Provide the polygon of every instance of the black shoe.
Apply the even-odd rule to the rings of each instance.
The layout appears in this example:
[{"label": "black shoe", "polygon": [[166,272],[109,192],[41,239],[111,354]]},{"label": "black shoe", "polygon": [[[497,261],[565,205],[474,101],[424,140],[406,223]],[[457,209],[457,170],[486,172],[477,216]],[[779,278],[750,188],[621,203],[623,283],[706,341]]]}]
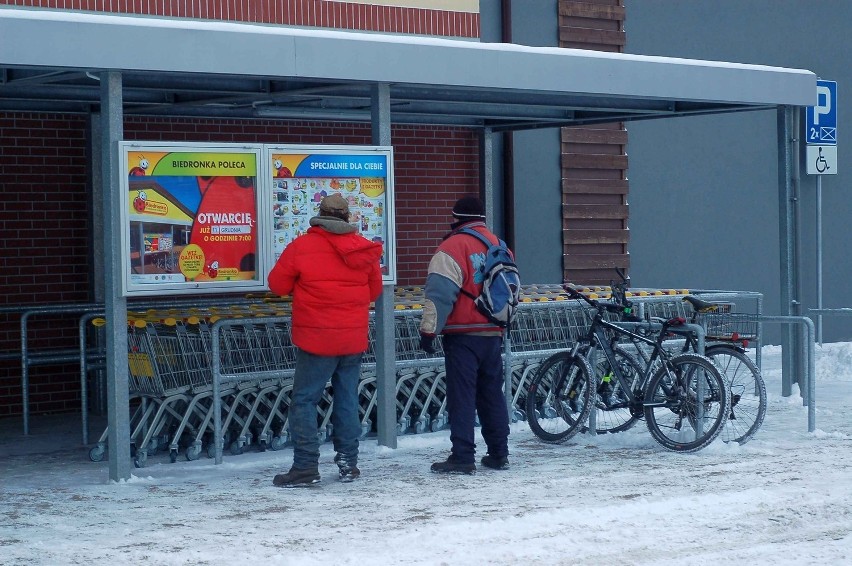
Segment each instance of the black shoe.
[{"label": "black shoe", "polygon": [[338,465],[339,471],[339,480],[342,482],[351,482],[360,477],[360,471],[356,463],[339,452],[334,458],[334,462]]},{"label": "black shoe", "polygon": [[446,461],[433,463],[431,466],[431,471],[435,473],[452,474],[462,474],[473,475],[476,471],[476,467],[474,463],[460,463],[449,458]]},{"label": "black shoe", "polygon": [[496,457],[489,454],[487,454],[481,458],[481,464],[486,467],[496,470],[505,470],[509,468],[509,462],[507,456]]},{"label": "black shoe", "polygon": [[292,468],[285,474],[277,474],[273,480],[273,485],[277,487],[284,487],[288,488],[309,486],[320,482],[320,475],[317,469],[302,469]]}]

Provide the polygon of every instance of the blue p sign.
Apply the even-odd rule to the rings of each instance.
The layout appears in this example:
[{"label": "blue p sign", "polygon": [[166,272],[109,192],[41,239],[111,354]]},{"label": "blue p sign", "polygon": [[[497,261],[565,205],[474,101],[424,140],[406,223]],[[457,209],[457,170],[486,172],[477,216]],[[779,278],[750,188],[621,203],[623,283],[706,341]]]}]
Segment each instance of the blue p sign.
[{"label": "blue p sign", "polygon": [[837,82],[817,80],[817,105],[806,107],[806,128],[805,135],[807,144],[836,145],[837,141]]}]

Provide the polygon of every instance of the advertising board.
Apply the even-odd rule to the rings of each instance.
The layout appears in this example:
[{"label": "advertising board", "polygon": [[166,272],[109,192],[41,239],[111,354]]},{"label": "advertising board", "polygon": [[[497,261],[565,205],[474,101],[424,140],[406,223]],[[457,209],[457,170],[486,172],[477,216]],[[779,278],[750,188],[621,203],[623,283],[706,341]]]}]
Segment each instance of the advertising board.
[{"label": "advertising board", "polygon": [[271,218],[273,227],[272,256],[273,263],[292,240],[306,232],[311,218],[319,213],[319,204],[326,195],[339,194],[349,203],[350,223],[366,238],[383,245],[381,268],[384,283],[396,283],[392,159],[392,148],[376,146],[265,146],[272,193]]},{"label": "advertising board", "polygon": [[350,203],[350,221],[364,237],[383,245],[381,268],[385,284],[396,283],[393,195],[392,148],[365,146],[275,146],[259,144],[231,144],[120,142],[122,192],[126,196],[122,210],[122,290],[125,295],[148,295],[239,292],[268,290],[266,276],[287,244],[307,231],[311,217],[318,215],[321,198],[337,192]]},{"label": "advertising board", "polygon": [[218,292],[265,288],[265,266],[259,243],[263,225],[258,216],[260,197],[259,178],[261,146],[191,144],[143,144],[124,142],[120,144],[126,205],[123,209],[124,288],[125,294],[138,295],[190,292]]}]

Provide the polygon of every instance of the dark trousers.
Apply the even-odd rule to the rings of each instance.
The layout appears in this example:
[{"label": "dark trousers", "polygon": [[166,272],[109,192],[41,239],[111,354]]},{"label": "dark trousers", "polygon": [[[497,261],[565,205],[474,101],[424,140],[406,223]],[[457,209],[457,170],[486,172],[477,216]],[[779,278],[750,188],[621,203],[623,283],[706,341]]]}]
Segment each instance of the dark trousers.
[{"label": "dark trousers", "polygon": [[463,463],[475,463],[475,418],[478,412],[482,433],[489,454],[499,457],[508,455],[508,444],[509,426],[507,406],[503,391],[503,373],[501,357],[502,338],[498,336],[473,336],[460,334],[442,336],[445,356],[447,392],[447,407],[450,425],[452,448],[451,459]]}]

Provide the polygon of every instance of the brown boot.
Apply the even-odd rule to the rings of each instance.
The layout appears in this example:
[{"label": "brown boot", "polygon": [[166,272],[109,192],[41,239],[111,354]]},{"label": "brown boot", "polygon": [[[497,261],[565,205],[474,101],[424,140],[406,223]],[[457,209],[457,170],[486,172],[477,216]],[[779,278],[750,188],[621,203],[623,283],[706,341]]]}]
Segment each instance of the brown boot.
[{"label": "brown boot", "polygon": [[318,469],[302,469],[292,468],[285,474],[277,474],[273,480],[273,485],[277,487],[284,487],[288,488],[297,487],[304,487],[319,483],[321,478]]}]

